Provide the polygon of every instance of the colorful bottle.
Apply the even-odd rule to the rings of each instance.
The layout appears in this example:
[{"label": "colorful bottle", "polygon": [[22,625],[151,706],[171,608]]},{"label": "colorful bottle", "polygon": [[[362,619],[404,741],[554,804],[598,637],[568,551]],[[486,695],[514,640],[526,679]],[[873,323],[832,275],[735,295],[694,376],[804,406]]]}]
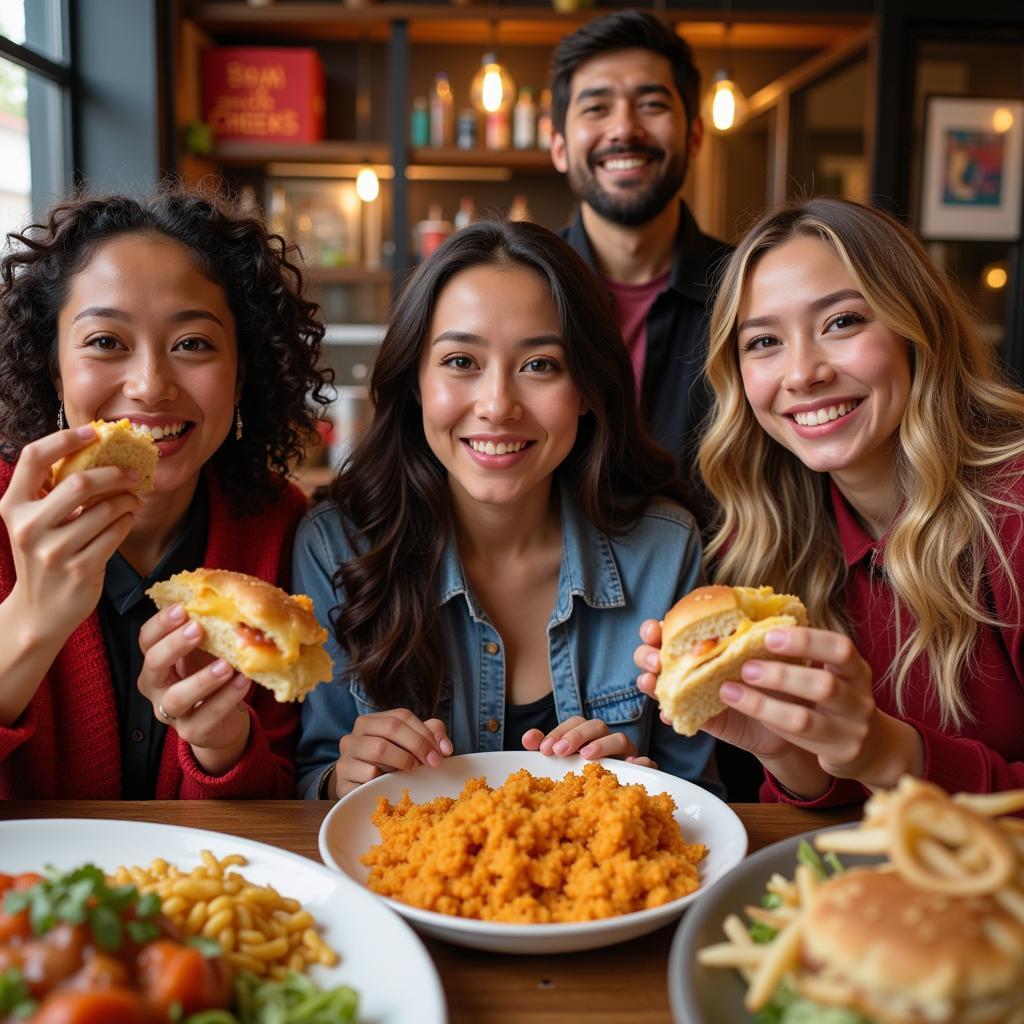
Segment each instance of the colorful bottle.
[{"label": "colorful bottle", "polygon": [[533,98],[533,89],[524,85],[520,90],[513,111],[513,119],[512,132],[513,148],[521,150],[536,148],[536,110]]},{"label": "colorful bottle", "polygon": [[485,147],[490,150],[504,150],[510,147],[510,119],[508,110],[499,110],[485,114]]},{"label": "colorful bottle", "polygon": [[457,230],[470,224],[475,220],[475,202],[472,196],[463,196],[460,200],[459,208],[453,219],[454,228]]},{"label": "colorful bottle", "polygon": [[426,96],[418,96],[414,98],[410,118],[410,144],[414,147],[426,147],[430,145],[430,114],[428,102]]},{"label": "colorful bottle", "polygon": [[552,128],[551,109],[551,90],[546,88],[540,94],[539,110],[537,120],[536,142],[537,148],[550,149]]},{"label": "colorful bottle", "polygon": [[525,194],[516,194],[513,199],[512,204],[508,212],[508,220],[513,221],[529,221],[533,219],[532,213],[529,208]]},{"label": "colorful bottle", "polygon": [[438,72],[435,77],[434,89],[430,101],[430,145],[434,147],[452,146],[454,142],[454,101],[451,86],[446,72]]},{"label": "colorful bottle", "polygon": [[461,149],[475,149],[477,142],[477,116],[475,111],[469,107],[461,111],[458,116],[456,130],[456,146]]}]

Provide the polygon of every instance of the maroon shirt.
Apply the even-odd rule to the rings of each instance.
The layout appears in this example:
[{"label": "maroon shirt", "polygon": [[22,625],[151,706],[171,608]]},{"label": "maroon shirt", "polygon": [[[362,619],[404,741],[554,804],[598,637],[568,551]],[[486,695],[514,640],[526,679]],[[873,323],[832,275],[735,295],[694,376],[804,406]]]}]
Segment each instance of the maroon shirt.
[{"label": "maroon shirt", "polygon": [[[892,688],[885,678],[897,650],[894,598],[883,571],[885,538],[875,542],[861,525],[834,483],[831,498],[848,574],[845,594],[852,639],[873,673],[875,702],[880,709],[915,726],[924,742],[924,778],[951,792],[995,792],[1024,786],[1024,631],[1021,610],[993,552],[988,559],[989,594],[981,596],[998,621],[1009,624],[1002,629],[980,628],[973,655],[964,669],[963,686],[974,718],[955,729],[942,727],[926,659],[917,659],[905,683],[903,714],[897,713]],[[763,802],[781,801],[807,807],[824,807],[863,801],[871,792],[857,781],[836,779],[826,793],[814,801],[796,801],[768,774],[759,794]],[[1024,588],[1024,512],[1002,509],[995,517],[996,528],[1018,587]],[[1007,497],[1018,506],[1024,506],[1024,464],[1020,462]],[[912,626],[912,617],[902,608],[902,630],[905,637]]]},{"label": "maroon shirt", "polygon": [[632,363],[638,397],[643,379],[647,349],[647,322],[648,314],[656,298],[668,287],[670,274],[666,273],[642,284],[631,284],[616,282],[606,278],[605,283],[614,301],[616,316],[620,330]]}]

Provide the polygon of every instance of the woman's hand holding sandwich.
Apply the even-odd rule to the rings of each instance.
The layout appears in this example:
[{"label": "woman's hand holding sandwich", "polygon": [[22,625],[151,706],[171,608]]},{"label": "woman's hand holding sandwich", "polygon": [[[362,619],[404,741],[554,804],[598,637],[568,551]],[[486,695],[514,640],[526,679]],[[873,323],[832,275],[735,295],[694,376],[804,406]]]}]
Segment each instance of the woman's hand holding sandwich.
[{"label": "woman's hand holding sandwich", "polygon": [[180,737],[190,744],[197,762],[208,775],[219,776],[231,769],[245,752],[250,730],[250,714],[243,701],[252,683],[223,660],[198,649],[204,635],[202,626],[188,618],[180,603],[158,611],[140,630],[139,641],[144,657],[143,668],[138,681],[139,690],[152,704],[155,717],[174,728]]},{"label": "woman's hand holding sandwich", "polygon": [[[873,698],[871,670],[848,637],[829,631],[797,626],[773,628],[764,635],[765,654],[734,664],[735,676],[718,685],[718,697],[726,709],[708,720],[700,727],[719,739],[751,751],[784,787],[808,800],[827,790],[831,777],[856,779],[870,788],[891,787],[902,773],[922,774],[923,747],[915,728],[880,711]],[[641,626],[642,645],[635,650],[634,661],[644,671],[638,678],[638,687],[653,696],[660,668],[661,628],[651,619]]]}]

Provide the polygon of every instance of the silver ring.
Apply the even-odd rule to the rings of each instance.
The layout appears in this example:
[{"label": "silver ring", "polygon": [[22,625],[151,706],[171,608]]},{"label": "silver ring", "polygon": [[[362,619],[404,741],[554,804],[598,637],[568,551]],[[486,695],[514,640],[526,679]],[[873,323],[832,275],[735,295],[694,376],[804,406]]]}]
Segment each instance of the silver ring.
[{"label": "silver ring", "polygon": [[168,714],[163,708],[162,703],[158,703],[158,707],[157,709],[161,717],[168,721],[176,721],[175,717]]}]

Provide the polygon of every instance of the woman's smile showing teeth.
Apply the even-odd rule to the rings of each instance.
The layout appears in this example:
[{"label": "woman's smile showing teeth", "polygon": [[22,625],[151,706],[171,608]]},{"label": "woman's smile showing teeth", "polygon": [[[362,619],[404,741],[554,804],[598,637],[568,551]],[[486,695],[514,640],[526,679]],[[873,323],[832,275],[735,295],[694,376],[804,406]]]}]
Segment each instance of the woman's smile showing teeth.
[{"label": "woman's smile showing teeth", "polygon": [[815,410],[796,412],[791,414],[794,420],[802,426],[814,426],[824,424],[841,418],[849,414],[860,404],[860,400],[849,400],[833,405],[823,406]]},{"label": "woman's smile showing teeth", "polygon": [[504,439],[500,440],[479,438],[465,438],[464,441],[475,455],[487,457],[491,459],[517,455],[529,447],[533,442],[521,439]]}]

